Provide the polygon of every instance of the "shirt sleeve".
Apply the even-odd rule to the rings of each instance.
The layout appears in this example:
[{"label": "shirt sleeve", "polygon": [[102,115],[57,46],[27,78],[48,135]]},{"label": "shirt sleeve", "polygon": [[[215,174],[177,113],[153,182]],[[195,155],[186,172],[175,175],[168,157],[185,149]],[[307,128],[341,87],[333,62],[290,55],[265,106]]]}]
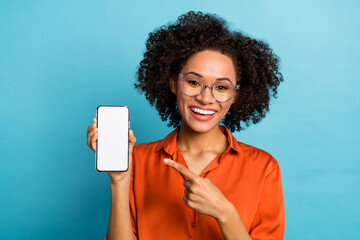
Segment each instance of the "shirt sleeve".
[{"label": "shirt sleeve", "polygon": [[285,217],[283,193],[282,187],[281,174],[279,166],[276,160],[272,159],[272,166],[274,166],[272,170],[265,178],[258,205],[257,211],[250,229],[249,234],[253,240],[266,240],[264,239],[278,240],[283,239],[284,233],[285,221]]},{"label": "shirt sleeve", "polygon": [[136,145],[133,150],[132,159],[132,170],[131,174],[130,191],[129,198],[130,210],[130,214],[132,226],[134,234],[134,239],[137,240],[138,240],[137,221],[136,207],[135,200],[134,186],[135,174],[135,165],[136,159],[135,161],[135,156],[134,152],[136,151]]}]

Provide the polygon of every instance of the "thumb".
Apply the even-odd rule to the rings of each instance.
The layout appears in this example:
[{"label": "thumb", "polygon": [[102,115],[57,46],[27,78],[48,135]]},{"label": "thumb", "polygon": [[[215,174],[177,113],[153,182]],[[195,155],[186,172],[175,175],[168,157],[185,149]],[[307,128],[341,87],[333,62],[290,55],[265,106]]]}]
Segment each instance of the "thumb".
[{"label": "thumb", "polygon": [[133,133],[133,132],[130,128],[129,133],[129,149],[131,152],[136,142],[136,138]]}]

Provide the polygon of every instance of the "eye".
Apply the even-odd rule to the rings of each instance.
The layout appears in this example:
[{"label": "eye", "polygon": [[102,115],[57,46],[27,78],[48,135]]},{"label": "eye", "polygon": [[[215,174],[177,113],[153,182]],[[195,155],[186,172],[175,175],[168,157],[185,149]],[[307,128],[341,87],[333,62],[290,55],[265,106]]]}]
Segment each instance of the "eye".
[{"label": "eye", "polygon": [[216,90],[226,90],[230,89],[230,86],[223,84],[219,85],[217,85],[216,88]]},{"label": "eye", "polygon": [[187,83],[194,86],[200,86],[201,85],[199,81],[195,80],[187,80]]},{"label": "eye", "polygon": [[198,77],[189,75],[185,77],[185,82],[188,86],[193,87],[202,87],[204,84],[202,80],[203,79],[198,78]]}]

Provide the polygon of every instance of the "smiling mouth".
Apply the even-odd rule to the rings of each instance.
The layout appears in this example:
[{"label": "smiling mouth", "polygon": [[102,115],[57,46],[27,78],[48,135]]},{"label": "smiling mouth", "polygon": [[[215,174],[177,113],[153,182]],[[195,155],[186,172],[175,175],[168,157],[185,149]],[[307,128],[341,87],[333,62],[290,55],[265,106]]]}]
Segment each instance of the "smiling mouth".
[{"label": "smiling mouth", "polygon": [[208,110],[204,110],[199,108],[193,107],[190,108],[192,112],[197,113],[195,114],[207,115],[211,116],[215,114],[215,111]]}]

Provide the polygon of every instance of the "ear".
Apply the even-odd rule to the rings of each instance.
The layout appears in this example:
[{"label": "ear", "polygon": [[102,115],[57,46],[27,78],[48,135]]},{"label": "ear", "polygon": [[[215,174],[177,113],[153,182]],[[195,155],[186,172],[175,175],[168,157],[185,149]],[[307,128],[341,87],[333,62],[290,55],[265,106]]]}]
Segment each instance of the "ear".
[{"label": "ear", "polygon": [[170,87],[171,92],[175,94],[176,96],[177,92],[177,78],[173,76],[173,77],[170,78],[170,83],[169,81]]}]

